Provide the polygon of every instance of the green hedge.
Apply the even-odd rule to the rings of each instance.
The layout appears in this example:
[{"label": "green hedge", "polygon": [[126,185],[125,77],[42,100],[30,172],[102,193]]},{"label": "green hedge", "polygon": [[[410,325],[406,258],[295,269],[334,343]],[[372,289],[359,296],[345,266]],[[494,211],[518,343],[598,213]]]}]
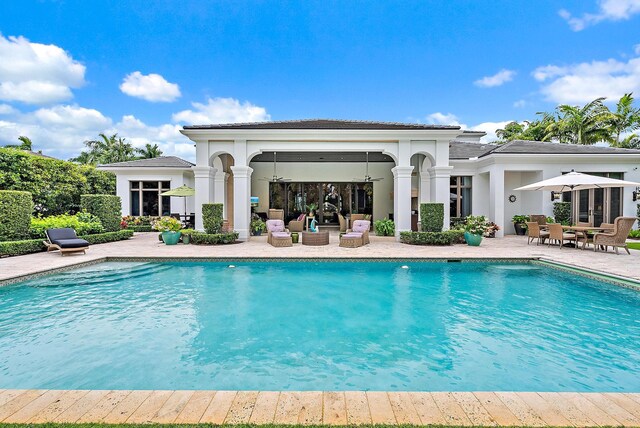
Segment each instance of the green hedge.
[{"label": "green hedge", "polygon": [[202,216],[204,229],[207,234],[218,234],[221,232],[223,224],[223,204],[219,203],[212,203],[208,204],[202,204]]},{"label": "green hedge", "polygon": [[414,245],[424,245],[445,246],[463,242],[464,238],[464,231],[458,230],[448,230],[450,231],[436,232],[400,232],[400,238],[401,242]]},{"label": "green hedge", "polygon": [[30,237],[34,239],[42,239],[46,238],[45,232],[47,229],[64,228],[71,228],[75,230],[78,235],[87,235],[101,233],[105,231],[99,218],[87,212],[81,212],[74,215],[65,214],[46,217],[33,217],[31,220]]},{"label": "green hedge", "polygon": [[571,221],[571,202],[555,202],[553,207],[553,211],[554,217],[556,222],[565,225],[569,225]]},{"label": "green hedge", "polygon": [[29,238],[29,231],[31,223],[31,216],[33,209],[32,195],[28,192],[20,191],[4,190],[0,192],[0,241],[5,241]]},{"label": "green hedge", "polygon": [[115,194],[116,184],[116,176],[112,172],[97,170],[94,166],[86,165],[80,165],[70,162],[32,154],[26,151],[13,148],[0,148],[0,189],[8,190],[27,191],[32,194],[35,212],[45,215],[51,215],[80,211],[80,194]]},{"label": "green hedge", "polygon": [[130,230],[136,232],[150,232],[154,231],[152,226],[150,225],[134,225],[132,226],[128,226],[125,230]]},{"label": "green hedge", "polygon": [[119,196],[111,195],[81,195],[81,205],[82,209],[98,217],[101,221],[105,231],[110,232],[115,232],[120,230],[121,216],[121,200]]},{"label": "green hedge", "polygon": [[238,238],[238,233],[236,232],[221,233],[215,234],[210,234],[199,232],[190,232],[191,240],[191,244],[200,245],[210,245],[227,244],[234,243]]},{"label": "green hedge", "polygon": [[[0,256],[14,256],[40,252],[46,250],[46,247],[43,243],[43,239],[35,239],[31,240],[27,240],[0,242]],[[85,239],[92,245],[118,241],[128,239],[133,236],[133,231],[126,230],[122,230],[117,232],[110,232],[98,234],[80,236],[81,239]]]},{"label": "green hedge", "polygon": [[422,232],[440,232],[443,230],[444,222],[444,203],[424,203],[420,205],[420,212],[421,228]]}]

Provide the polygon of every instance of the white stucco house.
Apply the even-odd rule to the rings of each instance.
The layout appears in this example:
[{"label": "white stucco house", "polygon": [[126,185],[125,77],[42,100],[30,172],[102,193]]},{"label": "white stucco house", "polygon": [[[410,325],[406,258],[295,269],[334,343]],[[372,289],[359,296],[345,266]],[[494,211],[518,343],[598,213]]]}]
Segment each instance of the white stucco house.
[{"label": "white stucco house", "polygon": [[[483,132],[465,131],[456,126],[341,120],[312,119],[304,120],[186,126],[181,132],[196,144],[196,164],[172,157],[142,160],[100,166],[116,173],[118,178],[117,192],[123,203],[123,213],[135,215],[157,215],[183,211],[181,201],[163,201],[147,195],[167,187],[173,188],[185,184],[196,188],[187,208],[196,214],[196,228],[202,228],[201,205],[208,202],[219,202],[225,205],[225,217],[239,234],[241,240],[248,240],[252,196],[259,199],[254,211],[265,212],[270,208],[284,208],[286,221],[314,207],[321,225],[336,223],[338,212],[371,214],[374,219],[393,218],[398,232],[416,227],[419,204],[423,202],[445,203],[445,224],[449,225],[449,218],[483,214],[503,228],[497,235],[514,233],[511,219],[514,214],[552,214],[553,204],[550,192],[515,192],[515,188],[575,170],[639,182],[640,151],[596,146],[583,146],[525,141],[514,141],[501,145],[480,143]],[[563,199],[573,201],[573,217],[582,221],[607,222],[619,215],[636,216],[636,203],[632,198],[633,189],[596,189],[564,193]]]}]

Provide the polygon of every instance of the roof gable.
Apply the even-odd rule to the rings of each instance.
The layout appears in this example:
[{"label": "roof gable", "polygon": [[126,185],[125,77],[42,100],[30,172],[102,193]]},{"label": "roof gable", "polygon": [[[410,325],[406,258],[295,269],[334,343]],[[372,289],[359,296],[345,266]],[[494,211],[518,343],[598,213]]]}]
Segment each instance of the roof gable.
[{"label": "roof gable", "polygon": [[188,169],[195,165],[195,164],[175,156],[161,156],[161,157],[142,159],[99,165],[99,167],[118,167],[153,168],[183,168]]},{"label": "roof gable", "polygon": [[349,120],[327,119],[306,119],[302,120],[273,121],[265,122],[241,123],[214,124],[206,125],[194,125],[184,126],[184,129],[224,129],[228,130],[237,129],[321,129],[348,130],[459,130],[459,126],[417,124],[407,123]]}]

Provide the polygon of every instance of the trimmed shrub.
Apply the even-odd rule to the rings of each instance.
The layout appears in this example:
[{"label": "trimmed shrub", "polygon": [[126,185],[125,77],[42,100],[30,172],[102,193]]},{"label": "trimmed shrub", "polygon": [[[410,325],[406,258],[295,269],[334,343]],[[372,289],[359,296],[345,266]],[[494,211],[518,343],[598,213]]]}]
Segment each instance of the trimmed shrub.
[{"label": "trimmed shrub", "polygon": [[100,220],[106,232],[114,232],[120,230],[121,214],[121,200],[119,196],[111,195],[81,195],[81,205],[82,209],[98,217]]},{"label": "trimmed shrub", "polygon": [[127,226],[126,230],[130,230],[136,232],[150,232],[154,231],[152,226],[150,225],[130,225],[132,226]]},{"label": "trimmed shrub", "polygon": [[571,202],[555,202],[553,207],[553,211],[554,217],[556,222],[565,225],[569,225],[571,222]]},{"label": "trimmed shrub", "polygon": [[420,205],[420,212],[421,228],[422,232],[442,232],[444,224],[444,204],[440,203],[424,203]]},{"label": "trimmed shrub", "polygon": [[8,241],[28,238],[31,218],[31,214],[33,210],[32,196],[30,192],[4,190],[0,192],[0,241]]},{"label": "trimmed shrub", "polygon": [[42,239],[37,239],[33,240],[26,240],[14,241],[0,242],[0,256],[15,256],[27,254],[40,252],[46,249]]},{"label": "trimmed shrub", "polygon": [[636,213],[637,223],[638,225],[638,229],[640,229],[640,204],[637,205]]},{"label": "trimmed shrub", "polygon": [[97,234],[90,235],[80,236],[81,239],[85,239],[92,245],[105,243],[118,241],[122,240],[126,240],[133,237],[134,231],[124,229],[114,232],[109,232]]},{"label": "trimmed shrub", "polygon": [[46,238],[45,231],[52,228],[71,228],[75,230],[78,235],[87,235],[105,232],[100,220],[98,217],[86,212],[82,212],[75,215],[64,214],[60,215],[45,217],[35,217],[31,219],[30,237],[34,239],[42,239]]},{"label": "trimmed shrub", "polygon": [[400,232],[400,238],[401,242],[414,245],[424,245],[445,246],[463,242],[464,238],[464,231],[458,230],[448,230],[450,231],[436,232]]},{"label": "trimmed shrub", "polygon": [[376,220],[374,223],[375,231],[377,236],[394,236],[395,232],[395,224],[393,220],[387,219],[380,220]]},{"label": "trimmed shrub", "polygon": [[[0,256],[15,256],[39,252],[46,250],[46,247],[43,242],[43,239],[35,239],[31,240],[0,242]],[[111,232],[89,235],[79,236],[79,238],[87,240],[92,245],[118,241],[128,239],[133,236],[133,231],[127,230],[123,230],[116,232]]]},{"label": "trimmed shrub", "polygon": [[450,229],[459,229],[457,230],[464,229],[464,228],[466,221],[466,217],[451,217],[450,220]]},{"label": "trimmed shrub", "polygon": [[223,224],[223,204],[219,203],[212,203],[208,204],[202,204],[202,216],[204,229],[207,234],[218,234],[221,232]]},{"label": "trimmed shrub", "polygon": [[214,234],[210,234],[199,232],[190,232],[191,240],[191,244],[200,245],[209,245],[230,244],[235,242],[238,238],[238,232],[231,232]]}]

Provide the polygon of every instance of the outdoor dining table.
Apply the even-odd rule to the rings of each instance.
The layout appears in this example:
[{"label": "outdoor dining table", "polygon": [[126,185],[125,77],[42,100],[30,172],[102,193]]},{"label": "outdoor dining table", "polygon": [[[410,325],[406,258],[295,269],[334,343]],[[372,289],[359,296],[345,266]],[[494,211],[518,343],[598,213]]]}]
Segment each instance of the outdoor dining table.
[{"label": "outdoor dining table", "polygon": [[[582,242],[582,248],[583,250],[588,242],[588,234],[591,232],[600,232],[613,230],[613,227],[606,227],[584,226],[577,226],[563,225],[562,228],[566,231],[581,232],[584,239]],[[577,248],[577,243],[576,246]]]}]

